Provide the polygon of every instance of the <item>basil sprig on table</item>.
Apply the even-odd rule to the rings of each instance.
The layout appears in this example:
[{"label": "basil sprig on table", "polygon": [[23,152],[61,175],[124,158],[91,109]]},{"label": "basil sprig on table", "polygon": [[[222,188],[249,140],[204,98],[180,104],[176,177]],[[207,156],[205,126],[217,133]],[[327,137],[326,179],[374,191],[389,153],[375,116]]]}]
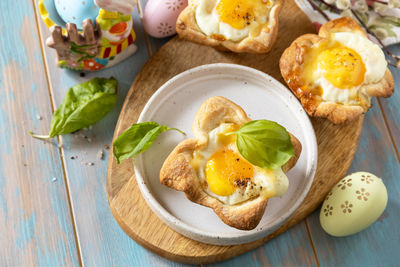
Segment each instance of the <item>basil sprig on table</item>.
[{"label": "basil sprig on table", "polygon": [[241,127],[238,131],[227,133],[227,135],[236,134],[237,138],[236,144],[241,155],[247,160],[254,165],[266,169],[276,169],[284,165],[290,158],[294,156],[294,149],[291,141],[291,137],[284,127],[275,122],[267,120],[255,120],[247,123]]},{"label": "basil sprig on table", "polygon": [[113,153],[117,160],[118,164],[123,160],[130,158],[133,158],[137,155],[149,149],[154,142],[160,134],[169,130],[175,130],[185,135],[185,133],[176,128],[172,128],[159,124],[155,122],[143,122],[145,123],[134,124],[123,133],[114,141],[113,146]]},{"label": "basil sprig on table", "polygon": [[54,113],[51,121],[50,132],[48,135],[37,135],[30,132],[28,133],[33,137],[42,139],[51,138],[57,135],[68,134],[89,126],[95,123],[104,117],[115,105],[117,101],[117,87],[118,83],[116,79],[112,78],[108,79],[104,78],[95,78],[81,84],[76,85],[69,89],[63,101]]}]

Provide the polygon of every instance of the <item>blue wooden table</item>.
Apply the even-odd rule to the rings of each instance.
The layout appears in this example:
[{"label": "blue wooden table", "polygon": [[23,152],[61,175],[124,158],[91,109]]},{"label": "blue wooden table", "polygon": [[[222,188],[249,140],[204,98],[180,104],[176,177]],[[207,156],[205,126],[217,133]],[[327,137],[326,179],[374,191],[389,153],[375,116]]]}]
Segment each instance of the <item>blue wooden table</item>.
[{"label": "blue wooden table", "polygon": [[[134,13],[134,26],[137,36],[138,53],[118,66],[82,77],[78,73],[57,69],[55,65],[55,52],[47,48],[44,44],[49,31],[39,18],[35,0],[0,0],[0,7],[4,14],[0,18],[0,220],[0,266],[144,266],[148,265],[175,266],[181,265],[161,258],[141,247],[122,231],[113,217],[108,206],[106,195],[106,174],[109,151],[106,147],[111,144],[114,129],[124,98],[136,76],[145,62],[165,41],[152,39],[144,34],[138,12]],[[258,249],[214,266],[288,266],[292,265],[351,266],[400,266],[400,159],[399,155],[400,137],[400,71],[392,68],[396,83],[395,95],[388,99],[373,99],[373,107],[366,115],[362,134],[354,161],[349,172],[360,171],[369,171],[383,178],[388,190],[389,200],[387,208],[378,221],[369,228],[355,235],[343,238],[335,238],[327,235],[319,225],[319,209],[296,226]],[[27,134],[29,130],[43,134],[48,131],[52,113],[61,101],[67,89],[77,83],[90,79],[95,76],[107,77],[115,76],[120,84],[118,106],[101,121],[89,129],[76,134],[63,136],[47,142],[34,139]],[[106,154],[104,160],[96,157],[100,150]],[[390,47],[395,53],[400,53],[400,45]]]}]

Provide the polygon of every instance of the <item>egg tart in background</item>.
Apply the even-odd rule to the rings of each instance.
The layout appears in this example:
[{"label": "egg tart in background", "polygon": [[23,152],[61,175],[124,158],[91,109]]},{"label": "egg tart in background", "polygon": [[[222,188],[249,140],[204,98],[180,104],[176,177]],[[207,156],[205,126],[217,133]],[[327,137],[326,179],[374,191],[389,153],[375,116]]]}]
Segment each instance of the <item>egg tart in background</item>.
[{"label": "egg tart in background", "polygon": [[370,41],[362,28],[352,18],[344,17],[326,23],[320,29],[318,34],[305,34],[296,39],[284,52],[280,60],[280,66],[281,74],[291,90],[299,99],[310,116],[326,118],[336,124],[351,121],[367,111],[371,106],[371,97],[375,96],[388,97],[392,95],[394,90],[394,81],[383,52],[379,46]]},{"label": "egg tart in background", "polygon": [[[165,161],[160,172],[160,182],[165,185],[174,189],[185,192],[188,199],[198,204],[212,208],[222,221],[229,226],[242,230],[250,230],[255,228],[259,223],[264,213],[269,198],[283,195],[287,190],[289,181],[285,173],[289,171],[296,163],[302,150],[300,141],[285,130],[287,142],[293,150],[292,156],[288,157],[283,166],[272,169],[261,168],[247,161],[239,152],[235,135],[230,134],[251,121],[241,107],[223,97],[212,97],[202,104],[195,117],[192,128],[195,138],[185,140],[178,144]],[[275,133],[274,138],[283,138]],[[283,140],[279,145],[285,144]]]},{"label": "egg tart in background", "polygon": [[176,29],[179,36],[193,42],[214,47],[223,50],[229,50],[234,52],[261,53],[266,53],[270,51],[277,38],[278,30],[278,15],[283,4],[283,0],[189,0],[189,4],[182,12],[177,20]]}]

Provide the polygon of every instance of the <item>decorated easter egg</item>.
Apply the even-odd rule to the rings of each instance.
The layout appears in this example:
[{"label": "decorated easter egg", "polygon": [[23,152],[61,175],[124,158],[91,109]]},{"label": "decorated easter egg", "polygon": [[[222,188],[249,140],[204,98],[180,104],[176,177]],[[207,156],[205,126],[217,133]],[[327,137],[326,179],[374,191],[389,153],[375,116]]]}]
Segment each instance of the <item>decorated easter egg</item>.
[{"label": "decorated easter egg", "polygon": [[86,19],[91,19],[94,24],[95,20],[99,12],[99,8],[95,5],[94,0],[54,0],[56,9],[60,17],[67,23],[71,22],[76,24],[78,29],[82,31],[82,21]]},{"label": "decorated easter egg", "polygon": [[159,38],[170,36],[176,33],[176,22],[178,17],[181,12],[187,5],[187,0],[149,0],[145,8],[143,19],[143,26],[147,33],[154,37]]},{"label": "decorated easter egg", "polygon": [[378,219],[383,212],[387,204],[388,197],[386,188],[381,179],[372,174],[365,172],[358,172],[347,176],[338,182],[333,188],[327,196],[321,208],[320,215],[320,222],[323,229],[329,234],[333,236],[345,236],[354,234],[366,228]]}]

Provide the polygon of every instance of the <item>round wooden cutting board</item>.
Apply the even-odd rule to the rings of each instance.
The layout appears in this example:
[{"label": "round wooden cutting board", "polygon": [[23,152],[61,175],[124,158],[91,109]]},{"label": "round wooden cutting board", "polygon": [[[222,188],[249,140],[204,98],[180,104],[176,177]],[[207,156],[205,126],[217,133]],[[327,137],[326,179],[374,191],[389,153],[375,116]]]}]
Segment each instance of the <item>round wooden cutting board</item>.
[{"label": "round wooden cutting board", "polygon": [[[168,259],[186,263],[207,263],[224,260],[246,252],[259,246],[282,233],[300,221],[317,208],[333,185],[345,175],[351,163],[356,150],[363,123],[363,116],[350,123],[338,126],[323,119],[311,119],[317,137],[318,147],[318,166],[312,187],[303,203],[285,224],[272,234],[262,239],[247,244],[231,246],[220,246],[210,245],[191,240],[173,231],[158,218],[147,205],[140,192],[135,179],[132,160],[127,160],[118,165],[114,157],[110,156],[107,177],[107,191],[110,207],[115,218],[126,233],[143,246]],[[279,37],[271,52],[265,55],[238,54],[221,52],[209,47],[194,44],[176,37],[163,46],[146,64],[134,82],[126,99],[115,130],[114,139],[126,129],[136,122],[144,106],[153,93],[164,83],[174,76],[186,70],[203,64],[223,62],[240,64],[252,67],[267,73],[285,85],[279,70],[279,60],[282,53],[296,37],[305,33],[315,33],[314,27],[308,19],[291,0],[287,0],[280,15]]]}]

